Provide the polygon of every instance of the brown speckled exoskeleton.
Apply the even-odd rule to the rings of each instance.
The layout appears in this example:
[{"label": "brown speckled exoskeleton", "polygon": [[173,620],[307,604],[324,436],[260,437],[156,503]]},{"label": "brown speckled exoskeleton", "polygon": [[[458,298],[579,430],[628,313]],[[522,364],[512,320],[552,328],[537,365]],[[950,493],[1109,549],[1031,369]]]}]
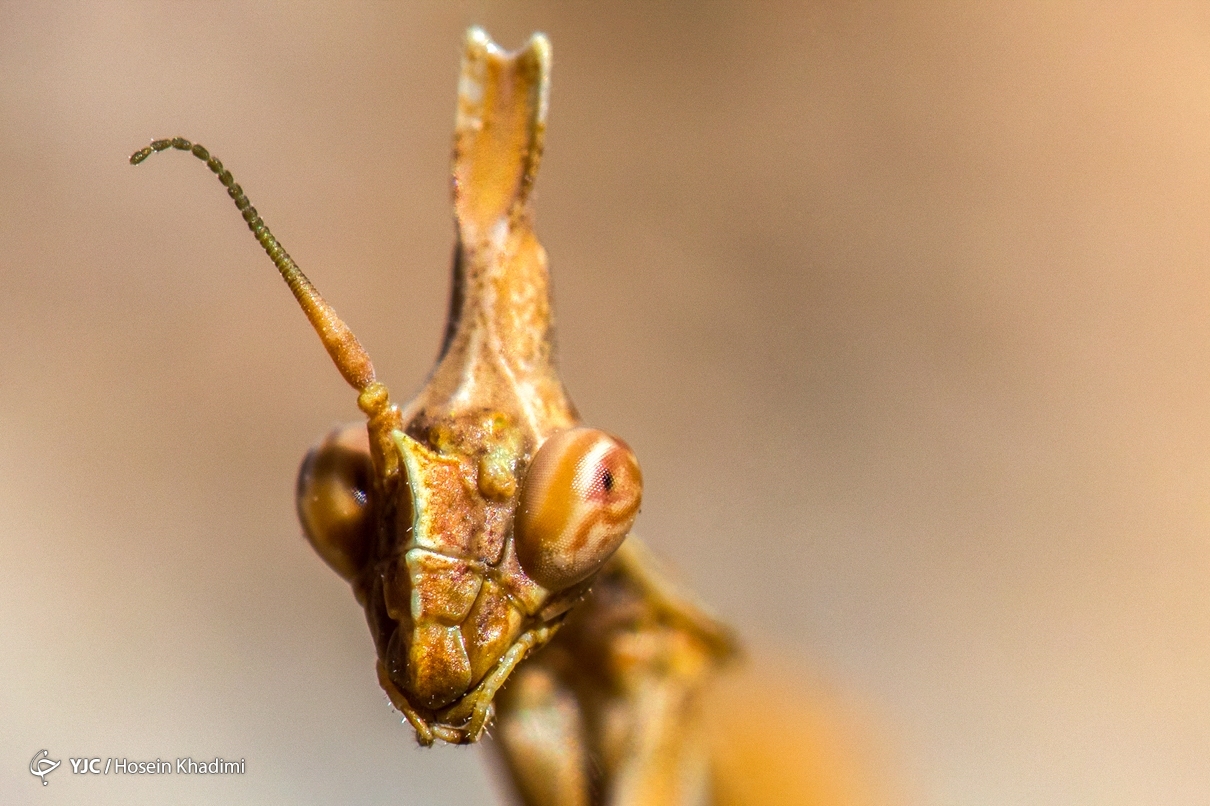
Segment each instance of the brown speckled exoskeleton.
[{"label": "brown speckled exoskeleton", "polygon": [[708,763],[697,731],[699,694],[712,673],[735,650],[728,632],[667,582],[629,531],[640,504],[642,480],[637,460],[624,441],[582,424],[556,372],[546,256],[534,233],[531,194],[543,149],[551,53],[545,36],[536,35],[517,53],[504,53],[475,27],[467,35],[458,96],[453,166],[457,245],[449,318],[438,364],[418,396],[401,408],[394,404],[360,344],[287,255],[226,169],[203,148],[181,138],[156,141],[131,157],[133,164],[168,148],[190,151],[216,173],[302,307],[346,381],[354,387],[367,421],[337,429],[312,450],[301,467],[297,505],[305,533],[321,557],[351,584],[376,644],[378,681],[424,744],[475,742],[495,717],[495,736],[522,800],[529,804],[672,804],[705,802]]}]

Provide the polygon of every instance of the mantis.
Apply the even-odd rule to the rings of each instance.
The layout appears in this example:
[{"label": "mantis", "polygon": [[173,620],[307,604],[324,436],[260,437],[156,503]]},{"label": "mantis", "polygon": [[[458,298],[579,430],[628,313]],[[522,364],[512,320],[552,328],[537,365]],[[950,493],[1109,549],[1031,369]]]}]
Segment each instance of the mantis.
[{"label": "mantis", "polygon": [[467,32],[459,86],[454,140],[453,193],[458,236],[449,319],[437,364],[420,393],[400,407],[376,375],[369,355],[276,239],[231,174],[207,149],[182,138],[156,140],[130,157],[134,165],[165,149],[189,151],[216,174],[289,287],[344,379],[355,389],[364,421],[336,429],[307,454],[299,474],[296,504],[305,535],[325,562],[350,584],[376,644],[378,682],[424,744],[477,742],[490,729],[520,799],[531,806],[653,806],[710,802],[710,762],[701,735],[701,694],[714,675],[738,653],[733,633],[672,584],[630,531],[641,503],[643,474],[624,440],[583,424],[557,373],[546,255],[535,234],[532,193],[543,149],[549,88],[550,44],[538,33],[516,52],[504,52],[478,27]]}]

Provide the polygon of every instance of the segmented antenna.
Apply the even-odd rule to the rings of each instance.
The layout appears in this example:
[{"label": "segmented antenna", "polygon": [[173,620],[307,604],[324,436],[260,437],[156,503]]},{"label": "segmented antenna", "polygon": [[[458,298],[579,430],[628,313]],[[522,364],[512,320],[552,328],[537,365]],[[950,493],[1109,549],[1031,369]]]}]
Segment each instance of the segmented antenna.
[{"label": "segmented antenna", "polygon": [[138,165],[154,153],[172,149],[189,152],[205,163],[223,185],[254,235],[288,285],[345,380],[360,392],[359,405],[370,416],[387,409],[388,401],[385,387],[377,382],[370,358],[351,331],[323,298],[272,234],[228,169],[204,147],[180,137],[152,141],[150,145],[132,154],[130,164]]}]

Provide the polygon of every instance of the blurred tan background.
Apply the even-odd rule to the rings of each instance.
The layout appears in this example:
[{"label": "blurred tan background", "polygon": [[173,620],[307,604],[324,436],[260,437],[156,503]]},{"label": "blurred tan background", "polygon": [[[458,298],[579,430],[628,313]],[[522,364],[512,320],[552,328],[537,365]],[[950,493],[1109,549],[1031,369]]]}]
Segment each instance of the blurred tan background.
[{"label": "blurred tan background", "polygon": [[[358,412],[347,390],[219,186],[196,160],[176,153],[131,169],[125,157],[156,135],[200,140],[231,167],[277,235],[354,328],[399,399],[418,387],[435,355],[444,316],[452,238],[447,172],[461,34],[473,22],[514,48],[535,28],[552,36],[555,62],[547,156],[539,183],[538,229],[552,257],[565,381],[589,421],[624,435],[640,454],[648,484],[640,532],[755,645],[843,693],[882,730],[923,804],[1198,804],[1210,801],[1210,12],[1205,3],[243,3],[0,3],[0,803],[498,803],[479,749],[420,751],[378,690],[367,629],[351,594],[302,541],[292,510],[295,467],[314,437]],[[247,774],[212,779],[72,776],[67,757],[246,757]],[[41,747],[64,762],[44,789],[26,768]]]}]

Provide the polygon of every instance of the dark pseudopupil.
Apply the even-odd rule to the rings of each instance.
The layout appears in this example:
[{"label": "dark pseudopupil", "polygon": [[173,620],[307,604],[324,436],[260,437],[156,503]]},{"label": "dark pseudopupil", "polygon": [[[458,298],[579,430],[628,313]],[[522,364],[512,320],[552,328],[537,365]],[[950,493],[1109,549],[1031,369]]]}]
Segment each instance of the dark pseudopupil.
[{"label": "dark pseudopupil", "polygon": [[602,472],[601,482],[603,487],[606,492],[611,492],[614,485],[614,479],[610,470],[607,469]]}]

